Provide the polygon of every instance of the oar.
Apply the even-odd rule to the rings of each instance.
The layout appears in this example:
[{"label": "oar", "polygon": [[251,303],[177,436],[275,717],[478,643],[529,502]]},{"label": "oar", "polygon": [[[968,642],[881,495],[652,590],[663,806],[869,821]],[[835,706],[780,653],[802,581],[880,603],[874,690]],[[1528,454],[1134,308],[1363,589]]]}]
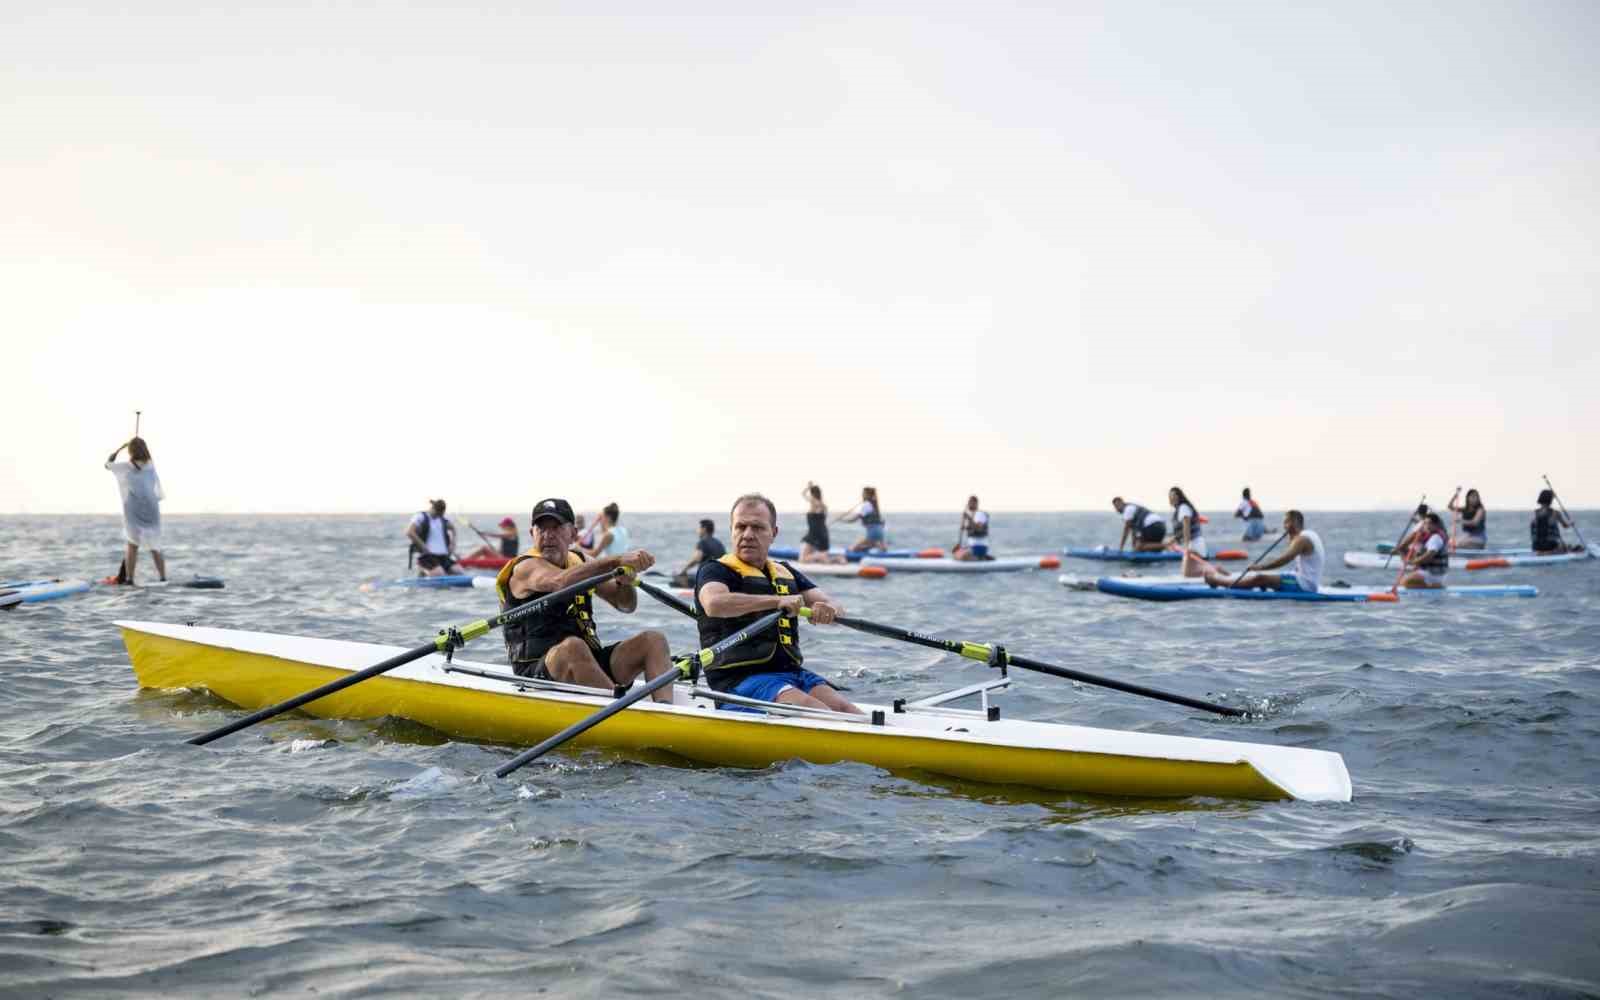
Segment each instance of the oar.
[{"label": "oar", "polygon": [[486,634],[495,629],[539,613],[549,606],[606,583],[608,579],[623,575],[626,570],[618,569],[612,573],[589,578],[489,619],[472,622],[458,629],[443,630],[434,640],[353,674],[344,677],[189,740],[189,744],[200,746],[296,708],[433,653],[447,653],[457,646]]},{"label": "oar", "polygon": [[467,526],[476,533],[485,544],[492,546],[499,541],[497,539],[492,539],[485,534],[469,521],[467,521]]},{"label": "oar", "polygon": [[967,520],[964,508],[958,527],[958,540],[951,548],[951,552],[953,553],[960,549],[966,537],[966,531],[965,531]]},{"label": "oar", "polygon": [[610,704],[598,712],[572,725],[513,758],[494,772],[497,777],[504,777],[566,742],[681,678],[693,678],[696,668],[710,667],[723,652],[774,625],[784,612],[780,610],[763,617],[741,631],[695,653],[678,659],[673,664],[674,668]]},{"label": "oar", "polygon": [[142,415],[142,411],[136,410],[136,424],[134,437],[139,437],[140,420]]},{"label": "oar", "polygon": [[[1243,710],[1062,667],[1023,657],[1004,651],[1004,662],[1008,665],[1054,676],[1229,716],[1243,716],[1249,714]],[[840,616],[834,622],[855,630],[949,652],[984,663],[991,663],[993,648],[987,644],[937,638],[862,619]],[[802,609],[802,614],[807,614],[810,609]]]},{"label": "oar", "polygon": [[1581,531],[1578,527],[1575,519],[1570,515],[1550,481],[1547,475],[1541,476],[1554,496],[1564,515],[1573,529],[1583,547],[1586,553],[1588,550],[1588,544],[1583,538]]},{"label": "oar", "polygon": [[[1401,540],[1405,537],[1406,531],[1411,527],[1411,522],[1409,518],[1405,527],[1397,538],[1396,542],[1386,557],[1384,568],[1387,568],[1393,556],[1395,549],[1397,549]],[[1425,492],[1419,500],[1417,508],[1413,508],[1412,517],[1415,517],[1415,510],[1425,503],[1426,495]]]},{"label": "oar", "polygon": [[1448,541],[1448,552],[1454,553],[1456,547],[1457,527],[1460,513],[1455,504],[1461,493],[1462,487],[1458,485],[1446,507],[1451,510],[1452,515],[1450,533]]},{"label": "oar", "polygon": [[[1042,673],[1231,716],[1241,716],[1249,714],[1242,710],[1103,677],[1016,656],[1007,651],[1005,657],[1007,664]],[[936,638],[865,620],[840,616],[835,619],[836,623],[864,632],[950,652],[985,663],[989,663],[991,649],[988,645]],[[693,609],[675,596],[643,581],[637,581],[637,585],[651,596],[686,615],[695,617]],[[800,615],[810,618],[810,608],[802,608]]]}]

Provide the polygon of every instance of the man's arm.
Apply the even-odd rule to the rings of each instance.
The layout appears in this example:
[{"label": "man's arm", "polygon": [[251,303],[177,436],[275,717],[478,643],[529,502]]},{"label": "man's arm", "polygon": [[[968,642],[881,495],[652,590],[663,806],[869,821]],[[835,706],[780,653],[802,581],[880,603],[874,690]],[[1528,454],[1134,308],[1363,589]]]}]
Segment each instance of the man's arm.
[{"label": "man's arm", "polygon": [[1309,540],[1302,536],[1295,539],[1281,555],[1255,566],[1257,571],[1265,571],[1280,568],[1290,563],[1298,556],[1304,554],[1310,554],[1314,549]]},{"label": "man's arm", "polygon": [[845,613],[843,606],[817,586],[801,591],[801,603],[812,610],[811,620],[813,624],[830,624]]},{"label": "man's arm", "polygon": [[405,535],[419,551],[427,552],[426,540],[418,535],[418,526],[414,520],[408,523]]},{"label": "man's arm", "polygon": [[522,598],[533,592],[553,592],[588,579],[613,573],[618,567],[629,566],[637,572],[652,566],[655,560],[647,553],[640,550],[628,554],[585,561],[571,568],[560,568],[539,557],[523,560],[512,573],[510,588],[514,597]]},{"label": "man's arm", "polygon": [[700,586],[697,596],[701,609],[710,617],[726,618],[739,617],[750,613],[769,612],[783,607],[796,613],[804,596],[796,594],[780,595],[757,595],[732,593],[721,581],[708,581]]}]

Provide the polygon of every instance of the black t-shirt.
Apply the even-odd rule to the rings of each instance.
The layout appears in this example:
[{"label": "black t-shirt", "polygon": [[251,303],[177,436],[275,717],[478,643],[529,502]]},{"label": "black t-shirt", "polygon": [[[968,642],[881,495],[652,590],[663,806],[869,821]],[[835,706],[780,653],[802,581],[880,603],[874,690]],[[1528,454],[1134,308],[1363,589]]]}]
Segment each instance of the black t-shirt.
[{"label": "black t-shirt", "polygon": [[696,544],[702,563],[714,562],[726,554],[725,546],[715,536],[706,536],[698,540]]}]

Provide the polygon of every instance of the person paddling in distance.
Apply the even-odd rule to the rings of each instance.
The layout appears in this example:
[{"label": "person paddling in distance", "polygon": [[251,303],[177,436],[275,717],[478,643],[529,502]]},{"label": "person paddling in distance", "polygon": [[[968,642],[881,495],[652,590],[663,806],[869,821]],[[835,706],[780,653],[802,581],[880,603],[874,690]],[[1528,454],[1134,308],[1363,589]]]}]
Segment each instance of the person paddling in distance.
[{"label": "person paddling in distance", "polygon": [[1121,517],[1123,525],[1118,547],[1118,552],[1123,551],[1131,537],[1134,552],[1158,552],[1166,549],[1166,525],[1160,515],[1135,502],[1128,502],[1119,496],[1112,499],[1112,506]]},{"label": "person paddling in distance", "polygon": [[882,551],[887,549],[886,536],[886,529],[876,489],[869,486],[862,489],[862,501],[855,508],[838,519],[839,522],[860,522],[865,532],[864,537],[850,547],[850,552]]},{"label": "person paddling in distance", "polygon": [[695,554],[690,558],[673,578],[673,586],[692,587],[694,582],[694,575],[701,564],[721,558],[727,552],[722,542],[714,537],[714,521],[708,518],[700,520]]},{"label": "person paddling in distance", "polygon": [[405,534],[411,544],[411,552],[415,557],[420,576],[460,575],[464,572],[458,564],[456,527],[454,521],[446,516],[446,502],[442,499],[430,500],[429,509],[416,513],[408,524]]},{"label": "person paddling in distance", "polygon": [[1264,514],[1258,503],[1252,498],[1250,487],[1245,487],[1242,491],[1242,498],[1234,513],[1234,517],[1244,521],[1242,541],[1249,542],[1261,539],[1265,532],[1264,528],[1265,522]]},{"label": "person paddling in distance", "polygon": [[1561,528],[1576,530],[1566,515],[1552,507],[1556,498],[1553,490],[1548,488],[1541,491],[1537,498],[1537,506],[1530,524],[1531,546],[1535,554],[1551,554],[1586,551],[1584,545],[1576,543],[1569,546],[1562,537]]},{"label": "person paddling in distance", "polygon": [[[672,669],[667,640],[660,631],[647,630],[611,645],[602,644],[595,629],[591,594],[579,594],[562,613],[544,614],[505,625],[503,631],[508,658],[517,675],[596,688],[631,685],[641,673],[650,681]],[[605,577],[624,567],[639,573],[654,565],[653,555],[640,549],[619,555],[590,558],[572,549],[576,520],[568,501],[549,497],[532,508],[532,549],[501,569],[494,581],[502,613],[590,578]],[[619,611],[631,614],[637,607],[637,590],[627,580],[611,579],[599,584],[592,593]],[[656,702],[671,703],[672,693],[670,685],[652,694]]]},{"label": "person paddling in distance", "polygon": [[696,585],[695,606],[701,647],[709,647],[735,634],[777,609],[786,612],[774,625],[730,649],[706,671],[706,682],[715,690],[764,701],[860,714],[860,710],[822,677],[804,668],[798,629],[801,607],[809,608],[812,624],[828,625],[844,612],[842,607],[790,564],[770,560],[768,553],[778,531],[776,507],[766,496],[752,493],[737,498],[730,512],[732,552],[699,568]]},{"label": "person paddling in distance", "polygon": [[1454,541],[1454,548],[1458,550],[1480,550],[1486,548],[1487,541],[1486,526],[1486,512],[1477,489],[1467,489],[1464,502],[1458,505],[1453,497],[1448,508],[1460,514],[1459,528]]},{"label": "person paddling in distance", "polygon": [[1442,519],[1437,513],[1429,511],[1409,535],[1404,566],[1401,571],[1398,584],[1413,589],[1435,589],[1444,587],[1449,565],[1449,536]]},{"label": "person paddling in distance", "polygon": [[[1283,553],[1258,565],[1255,570],[1237,576],[1208,565],[1203,578],[1212,587],[1315,593],[1319,589],[1326,550],[1318,533],[1306,529],[1303,512],[1291,509],[1283,515],[1282,529],[1290,544]],[[1290,573],[1266,572],[1290,565]]]},{"label": "person paddling in distance", "polygon": [[807,505],[806,523],[807,527],[806,534],[802,539],[799,558],[802,563],[808,562],[837,564],[847,562],[845,556],[831,552],[828,522],[828,509],[823,499],[821,488],[809,480],[801,494]]},{"label": "person paddling in distance", "polygon": [[[111,453],[103,466],[116,477],[123,508],[125,549],[122,565],[114,582],[133,586],[138,553],[141,545],[149,548],[160,580],[167,580],[164,558],[161,549],[160,501],[164,500],[164,493],[146,442],[142,437],[135,436]],[[130,461],[120,462],[116,459],[125,448]]]},{"label": "person paddling in distance", "polygon": [[989,533],[990,519],[987,513],[979,508],[979,499],[975,496],[970,496],[962,513],[960,529],[960,539],[952,553],[954,559],[962,561],[977,561],[988,560],[992,558],[989,554]]},{"label": "person paddling in distance", "polygon": [[628,530],[620,524],[620,507],[613,501],[605,506],[600,514],[592,545],[584,549],[584,553],[592,557],[620,555],[628,550],[630,539]]},{"label": "person paddling in distance", "polygon": [[519,553],[520,539],[514,519],[510,517],[503,517],[498,524],[498,532],[494,535],[484,535],[479,531],[480,536],[484,538],[485,544],[468,554],[468,558],[513,558]]}]

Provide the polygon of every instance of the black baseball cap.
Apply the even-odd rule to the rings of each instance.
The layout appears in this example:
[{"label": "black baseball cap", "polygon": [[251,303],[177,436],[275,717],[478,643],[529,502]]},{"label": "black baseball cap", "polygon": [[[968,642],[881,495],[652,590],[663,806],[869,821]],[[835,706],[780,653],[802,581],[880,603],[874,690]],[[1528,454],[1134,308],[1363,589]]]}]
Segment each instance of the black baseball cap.
[{"label": "black baseball cap", "polygon": [[539,519],[546,517],[554,517],[564,524],[575,524],[575,517],[573,509],[568,501],[558,498],[547,498],[535,504],[532,510],[531,522],[536,525]]}]

